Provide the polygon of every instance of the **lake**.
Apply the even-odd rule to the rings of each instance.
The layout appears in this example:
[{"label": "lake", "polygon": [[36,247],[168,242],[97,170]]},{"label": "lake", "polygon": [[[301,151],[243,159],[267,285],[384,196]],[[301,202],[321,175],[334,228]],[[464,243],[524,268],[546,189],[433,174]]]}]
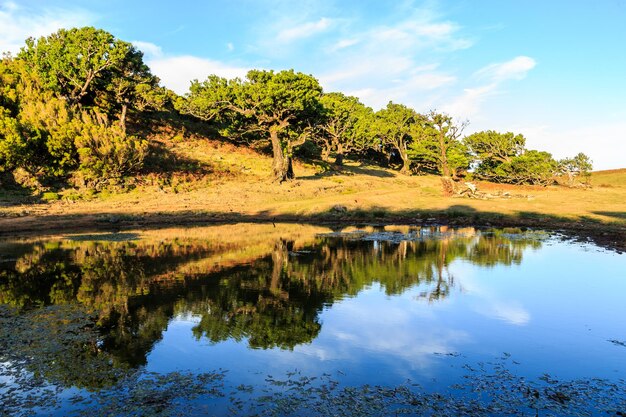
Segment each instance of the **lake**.
[{"label": "lake", "polygon": [[396,226],[335,227],[289,224],[234,224],[226,225],[1,240],[0,251],[0,415],[504,415],[626,415],[626,255],[534,230]]}]

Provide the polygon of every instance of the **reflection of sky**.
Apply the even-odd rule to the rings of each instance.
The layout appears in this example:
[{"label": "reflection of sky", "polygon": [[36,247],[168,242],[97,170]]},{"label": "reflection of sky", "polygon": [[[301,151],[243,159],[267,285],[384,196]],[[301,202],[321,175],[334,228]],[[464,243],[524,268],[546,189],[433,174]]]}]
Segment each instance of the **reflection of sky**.
[{"label": "reflection of sky", "polygon": [[626,340],[626,327],[623,323],[626,316],[626,255],[587,250],[573,245],[553,244],[536,251],[525,251],[522,265],[482,267],[463,261],[457,261],[448,267],[457,284],[447,299],[430,303],[416,298],[424,287],[413,288],[398,296],[386,296],[377,284],[353,297],[337,302],[320,313],[321,333],[312,343],[297,346],[294,350],[251,350],[245,341],[238,343],[231,340],[213,345],[206,338],[196,342],[191,333],[195,321],[187,317],[174,320],[149,357],[149,370],[191,369],[196,370],[227,369],[232,377],[251,382],[268,373],[278,375],[296,369],[308,374],[344,372],[348,381],[359,383],[401,382],[408,378],[415,380],[444,377],[449,372],[448,354],[460,354],[463,361],[491,360],[507,352],[519,363],[519,371],[532,376],[547,372],[563,378],[588,377],[613,377],[626,373],[626,349],[609,343],[609,339]]}]

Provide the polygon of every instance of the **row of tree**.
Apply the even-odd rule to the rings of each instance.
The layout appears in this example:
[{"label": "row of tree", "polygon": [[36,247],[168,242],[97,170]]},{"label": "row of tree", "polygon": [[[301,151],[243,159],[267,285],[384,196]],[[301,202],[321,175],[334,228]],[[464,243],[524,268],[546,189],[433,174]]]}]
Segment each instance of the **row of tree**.
[{"label": "row of tree", "polygon": [[325,93],[316,78],[292,70],[278,71],[251,70],[244,79],[226,79],[211,74],[205,81],[193,81],[187,94],[181,97],[162,87],[143,61],[143,54],[133,46],[102,30],[86,27],[59,31],[47,37],[26,40],[26,45],[16,57],[5,56],[0,63],[0,170],[7,171],[20,167],[40,177],[78,177],[91,184],[140,172],[149,149],[148,142],[136,134],[127,134],[127,119],[132,116],[138,125],[149,123],[143,116],[150,110],[163,110],[202,120],[217,128],[223,136],[237,140],[270,142],[273,156],[273,176],[278,182],[294,178],[293,159],[299,147],[309,143],[324,160],[332,158],[340,166],[346,156],[365,157],[385,165],[398,166],[403,173],[433,173],[455,178],[473,170],[473,175],[496,182],[547,184],[564,175],[570,183],[590,172],[591,163],[585,154],[557,162],[549,153],[526,149],[524,136],[488,131],[462,137],[467,122],[457,123],[448,115],[432,111],[424,115],[404,105],[390,102],[385,108],[375,112],[356,98],[335,92]]}]

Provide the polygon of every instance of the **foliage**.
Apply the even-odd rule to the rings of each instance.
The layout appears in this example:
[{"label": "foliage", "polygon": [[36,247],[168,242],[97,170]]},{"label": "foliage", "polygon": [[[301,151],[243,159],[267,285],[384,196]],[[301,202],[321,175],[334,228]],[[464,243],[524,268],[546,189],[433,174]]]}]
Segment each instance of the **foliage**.
[{"label": "foliage", "polygon": [[419,171],[434,172],[446,176],[456,177],[469,168],[470,164],[470,157],[467,147],[458,139],[467,123],[455,124],[450,116],[433,112],[428,113],[428,119],[423,123],[414,125],[412,129],[414,140],[410,145],[408,150],[409,156],[415,163]]},{"label": "foliage", "polygon": [[[333,153],[336,163],[341,164],[345,155],[351,152],[368,152],[378,158],[384,154],[387,164],[401,161],[401,172],[417,171],[459,177],[474,165],[476,178],[512,183],[547,184],[559,176],[566,177],[569,185],[587,181],[592,162],[583,153],[556,163],[548,153],[525,150],[525,139],[521,134],[501,133],[489,130],[472,134],[459,141],[466,123],[455,123],[450,116],[432,111],[425,116],[402,104],[391,102],[375,113],[356,98],[337,92],[323,94],[319,81],[312,76],[290,70],[280,71],[250,70],[245,78],[226,79],[211,74],[203,81],[193,81],[188,94],[183,98],[162,87],[143,60],[143,53],[130,44],[101,29],[84,27],[60,30],[48,36],[28,39],[16,58],[6,54],[0,61],[0,172],[24,169],[40,183],[47,179],[84,178],[90,185],[140,172],[148,150],[147,142],[137,133],[151,129],[144,117],[147,111],[162,110],[169,120],[177,119],[175,111],[213,124],[223,136],[248,141],[270,142],[273,155],[273,179],[282,181],[294,178],[293,165],[294,150],[306,143],[309,149],[322,149],[322,158],[328,160]],[[132,118],[131,131],[127,132],[127,118]]]},{"label": "foliage", "polygon": [[511,132],[503,133],[490,130],[475,133],[464,138],[464,143],[476,157],[479,163],[479,171],[481,166],[492,167],[500,163],[511,162],[511,158],[521,155],[525,150],[525,138],[520,134],[515,134]]},{"label": "foliage", "polygon": [[120,180],[126,175],[136,172],[140,169],[147,154],[148,146],[147,141],[128,135],[122,127],[117,125],[109,125],[95,117],[84,114],[80,132],[76,139],[76,145],[79,153],[80,169],[87,181],[94,185],[109,180]]},{"label": "foliage", "polygon": [[129,43],[118,40],[111,34],[103,30],[90,27],[61,29],[55,33],[37,40],[29,38],[18,57],[29,64],[41,80],[44,88],[50,89],[61,96],[66,98],[73,104],[91,104],[99,93],[106,90],[115,71],[121,69],[128,61],[136,57],[133,46]]},{"label": "foliage", "polygon": [[280,72],[256,70],[250,70],[245,80],[237,79],[229,80],[215,76],[210,76],[203,82],[193,81],[185,100],[178,101],[177,106],[182,112],[196,116],[204,120],[217,120],[227,127],[223,131],[229,136],[246,137],[253,140],[261,139],[270,140],[274,157],[273,167],[274,179],[281,181],[294,178],[292,164],[293,149],[306,141],[321,114],[321,106],[319,100],[323,91],[318,81],[311,76],[289,70]]},{"label": "foliage", "polygon": [[512,158],[510,162],[500,164],[488,174],[483,173],[482,175],[497,182],[516,184],[549,185],[554,183],[554,179],[558,166],[557,162],[553,159],[551,153],[531,150]]},{"label": "foliage", "polygon": [[415,132],[414,124],[424,124],[424,118],[414,110],[404,105],[394,103],[390,101],[386,107],[376,112],[376,118],[374,128],[383,148],[392,148],[402,160],[402,172],[408,173],[410,168],[410,160],[408,154],[408,147],[412,140],[411,132]]},{"label": "foliage", "polygon": [[574,158],[566,158],[558,162],[558,170],[561,175],[567,175],[568,185],[574,185],[576,178],[581,178],[583,183],[589,182],[592,168],[592,162],[590,158],[583,153],[578,153]]},{"label": "foliage", "polygon": [[[116,39],[110,33],[90,27],[60,30],[39,40],[29,39],[17,58],[5,57],[0,63],[0,170],[23,168],[39,177],[67,177],[78,169],[91,184],[137,172],[141,167],[147,151],[147,141],[126,134],[126,118],[128,109],[143,111],[162,108],[171,95],[168,91],[158,86],[158,78],[154,77],[143,61],[143,54],[128,43]],[[119,119],[118,126],[110,126],[107,119]]]},{"label": "foliage", "polygon": [[322,146],[322,157],[327,161],[332,151],[336,153],[336,164],[341,165],[344,155],[352,151],[361,151],[374,145],[371,129],[373,118],[373,112],[370,108],[365,106],[355,97],[334,92],[325,94],[320,99],[324,112],[324,116],[319,126],[321,133],[316,139]]}]

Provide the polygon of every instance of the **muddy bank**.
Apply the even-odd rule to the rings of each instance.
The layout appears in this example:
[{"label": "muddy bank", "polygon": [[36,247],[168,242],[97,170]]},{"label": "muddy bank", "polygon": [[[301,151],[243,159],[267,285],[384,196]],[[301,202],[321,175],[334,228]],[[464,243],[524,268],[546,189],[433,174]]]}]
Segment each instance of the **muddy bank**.
[{"label": "muddy bank", "polygon": [[429,226],[434,225],[447,225],[456,227],[471,226],[480,228],[499,227],[511,227],[539,229],[551,232],[557,232],[565,237],[585,242],[591,242],[601,247],[622,253],[626,251],[626,226],[619,223],[604,223],[594,220],[575,220],[531,213],[516,216],[484,212],[417,211],[409,213],[395,213],[382,210],[350,212],[332,208],[329,212],[307,216],[288,214],[278,215],[199,212],[162,212],[137,214],[103,213],[31,216],[0,218],[0,237],[6,238],[30,236],[38,236],[105,231],[122,231],[136,229],[157,229],[176,226],[191,227],[215,224],[246,223],[298,223],[338,227],[358,224],[363,225],[379,225],[400,224]]}]

